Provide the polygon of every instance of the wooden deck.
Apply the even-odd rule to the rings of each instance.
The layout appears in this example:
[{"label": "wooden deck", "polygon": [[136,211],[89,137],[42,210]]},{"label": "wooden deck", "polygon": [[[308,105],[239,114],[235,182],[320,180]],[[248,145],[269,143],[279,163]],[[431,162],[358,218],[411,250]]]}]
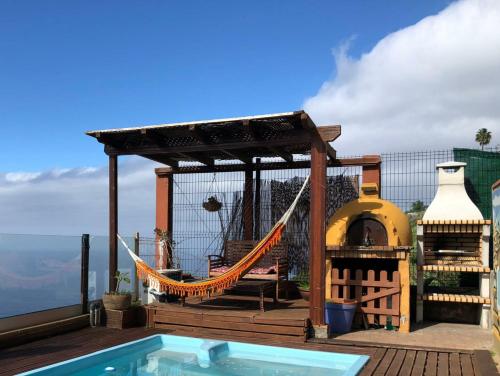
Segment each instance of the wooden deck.
[{"label": "wooden deck", "polygon": [[309,325],[308,314],[309,314],[308,303],[302,300],[282,300],[274,306],[271,299],[265,303],[266,308],[265,312],[260,311],[258,298],[252,297],[233,297],[225,295],[201,302],[199,298],[189,299],[183,307],[178,304],[159,304],[147,306],[148,328],[173,330],[189,335],[196,335],[200,330],[207,335],[227,335],[233,337],[239,337],[263,339],[282,341],[305,342]]},{"label": "wooden deck", "polygon": [[[478,351],[472,352],[441,349],[429,349],[382,347],[375,345],[343,342],[337,345],[334,340],[327,343],[312,342],[298,343],[280,342],[276,340],[238,337],[231,337],[213,334],[208,335],[200,330],[198,337],[218,338],[256,343],[277,345],[315,350],[369,355],[370,359],[360,375],[364,376],[375,375],[447,375],[451,376],[458,375],[470,376],[477,375],[492,376],[497,374],[496,370],[490,355],[487,351]],[[134,328],[122,330],[102,328],[88,328],[36,341],[19,346],[8,348],[0,351],[0,376],[12,375],[25,371],[86,354],[123,343],[158,333],[168,333],[182,335],[179,331],[162,331],[155,329]]]}]

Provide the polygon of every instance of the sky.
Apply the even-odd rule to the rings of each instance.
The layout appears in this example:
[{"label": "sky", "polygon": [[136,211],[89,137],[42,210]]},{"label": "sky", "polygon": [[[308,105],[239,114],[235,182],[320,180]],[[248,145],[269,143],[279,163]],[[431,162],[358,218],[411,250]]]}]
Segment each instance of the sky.
[{"label": "sky", "polygon": [[[342,137],[333,145],[340,156],[411,150],[438,150],[455,146],[474,147],[474,133],[483,126],[493,132],[492,147],[500,143],[500,0],[351,1],[216,1],[5,1],[0,2],[0,180],[0,232],[24,232],[57,234],[106,233],[107,209],[106,157],[100,144],[83,133],[88,130],[271,113],[305,109],[318,125],[342,124]],[[154,214],[154,176],[151,162],[126,158],[120,165],[121,232],[150,231]]]}]

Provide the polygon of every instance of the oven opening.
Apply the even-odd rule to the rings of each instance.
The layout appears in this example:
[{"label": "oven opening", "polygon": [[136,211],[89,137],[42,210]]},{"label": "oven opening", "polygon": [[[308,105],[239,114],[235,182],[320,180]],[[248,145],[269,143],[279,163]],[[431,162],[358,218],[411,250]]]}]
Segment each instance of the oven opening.
[{"label": "oven opening", "polygon": [[388,238],[386,230],[383,224],[374,218],[368,217],[360,217],[352,222],[347,231],[347,245],[352,246],[362,246],[366,247],[373,246],[388,246]]}]

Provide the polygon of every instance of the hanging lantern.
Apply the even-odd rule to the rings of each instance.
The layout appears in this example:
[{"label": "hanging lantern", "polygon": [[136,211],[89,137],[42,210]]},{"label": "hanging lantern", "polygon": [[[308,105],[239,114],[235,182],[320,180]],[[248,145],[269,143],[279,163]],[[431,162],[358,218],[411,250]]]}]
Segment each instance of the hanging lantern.
[{"label": "hanging lantern", "polygon": [[222,203],[214,196],[210,196],[205,203],[204,201],[202,205],[204,209],[210,212],[216,212],[220,210],[222,206]]}]

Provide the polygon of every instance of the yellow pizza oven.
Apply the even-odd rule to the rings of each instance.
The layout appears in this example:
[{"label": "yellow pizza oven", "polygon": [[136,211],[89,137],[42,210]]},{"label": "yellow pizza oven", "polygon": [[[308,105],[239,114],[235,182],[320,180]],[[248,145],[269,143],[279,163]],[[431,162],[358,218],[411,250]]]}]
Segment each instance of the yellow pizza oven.
[{"label": "yellow pizza oven", "polygon": [[364,327],[373,326],[397,326],[401,332],[409,332],[409,256],[412,240],[410,227],[407,215],[393,203],[380,198],[378,185],[374,183],[367,183],[362,185],[359,198],[346,204],[333,215],[328,224],[326,234],[327,257],[326,264],[326,298],[340,303],[354,301],[358,303],[356,322]]}]

